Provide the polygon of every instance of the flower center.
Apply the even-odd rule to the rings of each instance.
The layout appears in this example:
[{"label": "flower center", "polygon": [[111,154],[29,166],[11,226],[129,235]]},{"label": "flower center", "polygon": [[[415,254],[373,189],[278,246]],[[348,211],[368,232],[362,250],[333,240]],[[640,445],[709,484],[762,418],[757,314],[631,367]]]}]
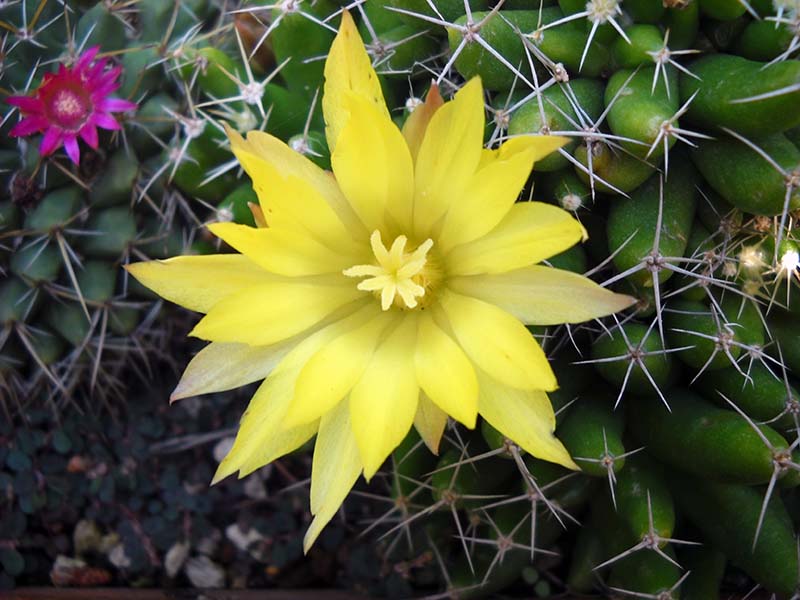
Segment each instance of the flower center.
[{"label": "flower center", "polygon": [[431,282],[431,276],[428,253],[434,242],[429,238],[412,252],[406,252],[407,238],[403,235],[398,236],[387,250],[382,241],[380,232],[376,230],[370,235],[370,242],[377,264],[357,265],[344,270],[344,275],[357,278],[368,277],[357,285],[358,290],[371,291],[380,296],[382,309],[386,311],[393,305],[412,309],[418,306]]},{"label": "flower center", "polygon": [[60,126],[65,129],[72,130],[77,130],[84,124],[92,108],[91,103],[87,95],[82,90],[64,86],[66,87],[60,87],[54,91],[47,104],[48,110],[51,120],[56,122]]}]

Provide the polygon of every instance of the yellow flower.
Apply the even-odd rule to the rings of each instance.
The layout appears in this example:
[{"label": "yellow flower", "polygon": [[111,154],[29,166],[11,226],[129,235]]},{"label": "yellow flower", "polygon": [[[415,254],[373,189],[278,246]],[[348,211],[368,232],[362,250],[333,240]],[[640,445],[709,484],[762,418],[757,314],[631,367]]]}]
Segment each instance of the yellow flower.
[{"label": "yellow flower", "polygon": [[148,288],[189,309],[205,313],[191,334],[210,342],[189,364],[171,399],[229,389],[264,379],[243,417],[234,446],[220,465],[214,482],[237,471],[241,477],[294,450],[316,435],[310,498],[313,521],[304,539],[307,550],[336,512],[361,473],[368,481],[414,425],[430,448],[436,452],[448,415],[472,429],[478,414],[531,455],[577,469],[554,433],[555,417],[546,392],[557,389],[556,379],[542,350],[524,326],[576,323],[610,314],[630,306],[633,299],[612,293],[579,275],[535,264],[568,248],[586,236],[582,226],[566,212],[548,203],[515,202],[535,162],[567,141],[553,136],[518,136],[494,150],[483,149],[484,113],[481,81],[476,78],[464,85],[451,101],[444,104],[435,86],[400,131],[390,118],[378,80],[351,17],[346,12],[326,63],[323,108],[334,174],[326,173],[271,135],[254,131],[246,139],[229,131],[233,152],[253,180],[267,227],[253,228],[231,223],[212,223],[210,230],[240,253],[209,256],[188,256],[131,265],[129,271]]}]

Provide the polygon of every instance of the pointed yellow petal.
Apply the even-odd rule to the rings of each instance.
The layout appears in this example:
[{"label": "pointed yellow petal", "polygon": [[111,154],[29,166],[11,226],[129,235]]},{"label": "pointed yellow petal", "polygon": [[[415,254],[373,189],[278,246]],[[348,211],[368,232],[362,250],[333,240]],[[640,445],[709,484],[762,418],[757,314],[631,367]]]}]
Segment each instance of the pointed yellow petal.
[{"label": "pointed yellow petal", "polygon": [[486,151],[491,155],[491,159],[483,159],[459,201],[453,205],[447,215],[437,243],[441,252],[446,252],[453,247],[476,239],[488,233],[506,216],[519,195],[536,161],[568,142],[567,138],[552,136],[519,136],[505,142],[499,149]]},{"label": "pointed yellow petal", "polygon": [[318,330],[301,341],[284,357],[256,393],[243,416],[233,447],[219,466],[215,482],[236,471],[243,475],[260,467],[305,443],[318,430],[318,422],[291,428],[284,428],[284,420],[292,400],[297,379],[300,372],[309,359],[325,345],[346,331],[363,322],[367,313],[362,310]]},{"label": "pointed yellow petal", "polygon": [[126,266],[127,271],[145,286],[168,300],[191,310],[207,313],[222,299],[255,285],[262,284],[270,281],[275,278],[243,255],[181,256],[163,260],[135,263]]},{"label": "pointed yellow petal", "polygon": [[546,157],[566,144],[570,139],[561,136],[543,135],[523,135],[511,138],[502,144],[497,150],[497,158],[501,160],[507,160],[514,155],[520,153],[531,153],[533,161],[538,161]]},{"label": "pointed yellow petal", "polygon": [[310,497],[311,510],[314,518],[304,537],[303,546],[306,554],[322,530],[336,513],[355,483],[362,469],[357,446],[351,427],[348,403],[344,400],[322,418],[313,458]]},{"label": "pointed yellow petal", "polygon": [[285,422],[286,426],[291,426],[312,421],[319,418],[334,407],[345,397],[360,378],[371,358],[380,336],[389,323],[396,318],[396,314],[379,311],[377,306],[370,306],[376,314],[372,319],[360,326],[347,331],[326,345],[315,354],[301,370],[296,386],[294,398]]},{"label": "pointed yellow petal", "polygon": [[530,174],[533,163],[533,152],[518,152],[506,160],[497,159],[478,171],[471,179],[464,193],[446,215],[438,241],[439,251],[445,253],[454,246],[472,241],[485,235],[501,222],[514,204]]},{"label": "pointed yellow petal", "polygon": [[331,162],[339,185],[353,209],[369,231],[384,229],[386,210],[396,218],[403,228],[408,228],[411,220],[413,189],[413,169],[411,157],[404,138],[394,123],[366,100],[353,94],[344,94],[341,101],[353,116],[341,130],[336,148],[331,154]]},{"label": "pointed yellow petal", "polygon": [[447,423],[447,414],[440,408],[425,394],[421,393],[419,398],[419,402],[414,419],[414,425],[421,438],[432,453],[438,455],[440,442]]},{"label": "pointed yellow petal", "polygon": [[413,160],[416,161],[417,156],[429,123],[434,114],[444,103],[439,91],[438,84],[432,83],[424,102],[415,108],[406,120],[402,128],[402,132],[410,151]]},{"label": "pointed yellow petal", "polygon": [[306,234],[295,231],[273,227],[256,228],[228,222],[210,224],[208,228],[212,233],[268,271],[277,274],[292,277],[330,273],[338,273],[363,257],[359,255],[350,255],[332,251]]},{"label": "pointed yellow petal", "polygon": [[529,331],[514,317],[494,305],[447,290],[441,297],[441,306],[449,321],[459,343],[474,364],[505,385],[526,390],[534,389],[551,391],[557,388],[555,376],[543,351]]},{"label": "pointed yellow petal", "polygon": [[357,299],[365,294],[348,282],[337,285],[285,282],[281,281],[251,286],[216,303],[211,311],[195,326],[190,335],[210,341],[243,343],[256,346],[272,344],[288,338],[312,326],[345,304]]},{"label": "pointed yellow petal", "polygon": [[479,166],[479,170],[497,161],[505,161],[520,153],[531,153],[534,161],[540,160],[557,150],[570,140],[566,137],[546,135],[520,135],[511,138],[504,142],[499,148],[491,149],[483,148]]},{"label": "pointed yellow petal", "polygon": [[481,416],[503,435],[512,440],[523,449],[535,457],[562,465],[570,469],[579,470],[562,444],[554,435],[555,418],[551,404],[546,394],[539,390],[520,390],[503,385],[485,373],[478,370],[478,377],[480,388],[479,408]]},{"label": "pointed yellow petal", "polygon": [[600,286],[586,277],[567,271],[539,265],[531,266],[500,274],[457,277],[448,280],[448,287],[462,294],[474,297],[498,306],[529,325],[552,325],[564,323],[578,323],[606,316],[621,311],[635,303],[636,299],[629,296],[614,293]]},{"label": "pointed yellow petal", "polygon": [[414,349],[416,340],[417,326],[414,313],[405,313],[399,325],[377,349],[361,378],[350,393],[350,409],[353,428],[367,481],[372,477],[387,457],[400,443],[408,432],[413,422],[417,407],[419,392],[414,366]]},{"label": "pointed yellow petal", "polygon": [[245,141],[235,130],[227,128],[233,152],[252,180],[267,223],[273,226],[290,227],[309,232],[317,239],[329,245],[348,239],[357,233],[363,234],[363,227],[348,204],[331,173],[324,171],[304,156],[296,152],[279,139],[260,131],[250,131]]},{"label": "pointed yellow petal", "polygon": [[429,398],[445,412],[468,427],[474,428],[477,416],[478,394],[478,385],[472,365],[460,347],[436,324],[429,311],[420,315],[416,350],[414,355],[417,379],[421,388]]},{"label": "pointed yellow petal", "polygon": [[170,402],[193,396],[232,389],[266,378],[278,363],[297,342],[295,339],[267,346],[249,346],[245,344],[211,342],[192,358],[170,398]]},{"label": "pointed yellow petal", "polygon": [[338,139],[350,116],[349,109],[345,106],[344,97],[349,93],[354,93],[377,109],[386,119],[390,119],[379,81],[354,22],[349,13],[344,10],[339,31],[329,51],[324,70],[325,81],[322,102],[323,113],[326,125],[326,135],[329,148],[334,153],[338,144]]},{"label": "pointed yellow petal", "polygon": [[263,382],[251,400],[243,417],[233,446],[219,466],[212,482],[214,484],[237,471],[243,476],[300,447],[317,432],[318,423],[316,422],[291,429],[282,429],[281,422],[290,402],[293,379],[291,370],[275,372]]},{"label": "pointed yellow petal", "polygon": [[415,167],[414,234],[423,239],[427,238],[432,227],[455,202],[459,201],[479,163],[483,146],[484,110],[482,87],[479,78],[473,78],[457,92],[453,100],[444,104],[431,118],[418,153]]},{"label": "pointed yellow petal", "polygon": [[498,160],[499,154],[499,149],[495,149],[483,148],[481,151],[481,155],[476,172],[481,170],[485,168],[493,163]]},{"label": "pointed yellow petal", "polygon": [[568,212],[549,204],[537,202],[523,202],[513,205],[504,219],[490,232],[477,240],[455,247],[446,257],[448,273],[452,276],[488,273],[501,273],[542,261],[567,249],[585,237],[585,230]]},{"label": "pointed yellow petal", "polygon": [[248,458],[241,463],[238,476],[240,479],[250,474],[268,464],[303,447],[318,432],[319,420],[293,428],[278,430],[268,437],[260,437],[262,444],[255,448]]}]

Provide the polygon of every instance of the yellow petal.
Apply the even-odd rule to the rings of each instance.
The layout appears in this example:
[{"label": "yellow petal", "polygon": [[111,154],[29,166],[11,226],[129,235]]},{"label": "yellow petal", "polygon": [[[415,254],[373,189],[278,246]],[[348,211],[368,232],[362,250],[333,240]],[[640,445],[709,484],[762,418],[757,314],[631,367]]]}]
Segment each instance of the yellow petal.
[{"label": "yellow petal", "polygon": [[568,468],[578,470],[562,443],[554,436],[555,418],[551,404],[546,394],[539,390],[520,390],[505,386],[485,373],[478,370],[478,377],[480,388],[479,410],[482,417],[507,438],[512,440],[523,449],[535,457],[562,465]]},{"label": "yellow petal", "polygon": [[498,160],[499,154],[499,149],[495,149],[483,148],[481,151],[481,155],[476,171],[479,171],[483,169]]},{"label": "yellow petal", "polygon": [[316,422],[291,429],[281,429],[282,419],[289,405],[293,381],[292,372],[288,370],[280,372],[276,371],[263,382],[251,400],[243,417],[233,446],[219,466],[212,482],[214,484],[238,470],[241,477],[300,447],[317,432],[318,423]]},{"label": "yellow petal", "polygon": [[323,113],[326,125],[326,137],[331,153],[336,150],[339,137],[349,119],[350,113],[344,102],[344,97],[349,93],[354,93],[377,109],[386,119],[390,119],[379,81],[358,31],[349,13],[344,10],[339,31],[331,46],[324,68],[325,81],[322,102]]},{"label": "yellow petal", "polygon": [[570,140],[564,137],[527,135],[512,138],[495,150],[485,150],[478,169],[458,202],[454,203],[447,215],[437,242],[440,252],[447,252],[451,247],[469,242],[487,234],[507,215],[520,193],[536,161],[546,156]]},{"label": "yellow petal", "polygon": [[241,420],[240,427],[231,450],[219,466],[215,479],[217,481],[238,470],[243,475],[295,449],[304,443],[317,431],[318,422],[291,428],[284,428],[284,420],[292,400],[297,379],[302,368],[319,349],[346,331],[362,323],[367,313],[362,310],[318,330],[301,341],[287,354],[261,386],[251,401]]},{"label": "yellow petal", "polygon": [[361,378],[350,393],[350,409],[353,428],[367,481],[372,477],[387,457],[402,441],[412,425],[417,408],[419,392],[414,366],[414,349],[416,340],[417,326],[414,313],[405,313],[398,326],[376,350]]},{"label": "yellow petal", "polygon": [[323,285],[311,283],[298,283],[281,281],[252,286],[230,296],[215,304],[213,309],[195,326],[190,335],[210,341],[243,343],[256,346],[272,344],[288,338],[312,326],[345,304],[364,295],[348,282],[337,285]]},{"label": "yellow petal", "polygon": [[425,101],[414,109],[408,117],[403,125],[402,132],[414,161],[416,160],[420,147],[424,138],[425,132],[431,119],[435,113],[444,103],[439,91],[438,85],[434,82],[427,93]]},{"label": "yellow petal", "polygon": [[507,160],[520,153],[532,153],[533,161],[538,161],[557,150],[569,141],[567,137],[546,135],[519,135],[511,138],[504,142],[499,148],[491,149],[483,148],[479,167],[479,171],[494,162]]},{"label": "yellow petal", "polygon": [[396,125],[386,116],[362,98],[353,94],[345,94],[341,99],[353,116],[341,130],[337,146],[331,156],[331,162],[339,185],[356,214],[369,231],[383,230],[387,211],[396,218],[406,231],[411,221],[413,189],[413,168],[410,153],[403,137]]},{"label": "yellow petal", "polygon": [[338,273],[360,259],[360,255],[350,255],[332,251],[306,234],[291,230],[273,227],[256,228],[229,222],[208,224],[208,230],[266,270],[276,274],[292,277],[330,273]]},{"label": "yellow petal", "polygon": [[479,163],[483,145],[484,113],[483,95],[480,79],[476,77],[471,80],[458,91],[452,101],[446,103],[436,111],[430,120],[417,156],[415,167],[414,233],[422,239],[428,237],[432,227],[455,202],[459,201]]},{"label": "yellow petal", "polygon": [[438,239],[439,252],[446,252],[454,246],[472,241],[485,235],[501,222],[514,204],[530,174],[533,163],[533,152],[518,152],[506,160],[495,160],[477,172],[471,179],[464,193],[446,215],[442,229]]},{"label": "yellow petal", "polygon": [[567,271],[539,265],[534,265],[500,274],[455,277],[448,280],[448,287],[462,294],[474,297],[498,306],[529,325],[552,325],[564,323],[578,323],[610,315],[631,306],[637,300],[629,296],[614,293],[600,286],[586,277]]},{"label": "yellow petal", "polygon": [[475,365],[503,384],[520,389],[535,389],[551,391],[557,388],[555,376],[543,351],[532,335],[517,319],[494,305],[447,290],[441,297],[441,305],[460,345]]},{"label": "yellow petal", "polygon": [[240,479],[276,460],[301,448],[318,433],[319,421],[315,421],[298,427],[276,431],[269,437],[261,437],[262,444],[255,448],[249,458],[242,463],[238,475]]},{"label": "yellow petal", "polygon": [[294,398],[285,422],[286,426],[291,426],[309,422],[319,418],[334,407],[345,397],[360,378],[371,358],[380,336],[388,324],[397,318],[396,314],[390,312],[384,313],[376,305],[371,307],[374,311],[376,316],[364,324],[345,332],[319,350],[308,362],[301,371],[296,385]]},{"label": "yellow petal", "polygon": [[544,135],[524,135],[513,137],[504,142],[497,150],[497,158],[500,160],[507,160],[511,157],[519,153],[531,153],[533,161],[538,161],[546,157],[569,142],[569,138],[560,136]]},{"label": "yellow petal", "polygon": [[249,346],[245,344],[211,342],[191,359],[178,384],[170,397],[170,402],[193,396],[232,389],[266,378],[278,363],[297,342],[295,339],[267,346]]},{"label": "yellow petal", "polygon": [[253,286],[271,281],[275,278],[243,255],[228,254],[202,256],[180,256],[169,259],[130,264],[126,266],[127,271],[146,287],[168,300],[191,310],[207,313],[222,299]]},{"label": "yellow petal", "polygon": [[477,416],[478,385],[472,364],[461,349],[434,321],[429,311],[420,315],[416,348],[414,356],[416,371],[416,376],[420,386],[427,396],[440,408],[454,418],[470,428],[474,428]]},{"label": "yellow petal", "polygon": [[446,257],[447,272],[452,276],[488,273],[501,273],[542,261],[567,249],[585,237],[585,230],[568,212],[549,204],[537,202],[523,202],[513,205],[503,220],[488,234],[474,241],[455,247]]},{"label": "yellow petal", "polygon": [[340,402],[336,407],[322,418],[315,447],[312,468],[310,499],[311,510],[314,518],[304,537],[303,546],[306,554],[322,530],[336,513],[356,481],[362,469],[357,446],[351,427],[348,402]]},{"label": "yellow petal", "polygon": [[447,423],[447,414],[440,408],[425,394],[421,393],[419,398],[419,402],[414,419],[414,425],[421,438],[429,449],[433,453],[438,455],[440,442]]},{"label": "yellow petal", "polygon": [[323,170],[304,156],[293,150],[281,140],[263,132],[250,130],[245,141],[235,130],[227,128],[232,150],[243,167],[253,181],[253,186],[258,196],[266,222],[272,226],[291,227],[310,232],[317,239],[329,245],[344,241],[358,233],[363,234],[363,227],[345,199],[332,174]]}]

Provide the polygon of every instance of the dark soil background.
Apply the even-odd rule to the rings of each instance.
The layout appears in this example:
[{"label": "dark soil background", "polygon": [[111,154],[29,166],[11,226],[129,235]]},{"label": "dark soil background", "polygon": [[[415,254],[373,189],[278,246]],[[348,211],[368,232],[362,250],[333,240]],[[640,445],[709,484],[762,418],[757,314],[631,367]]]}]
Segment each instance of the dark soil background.
[{"label": "dark soil background", "polygon": [[[41,585],[200,588],[340,587],[374,595],[408,596],[412,591],[407,581],[414,566],[390,564],[382,559],[374,537],[356,537],[375,511],[386,503],[353,495],[342,518],[333,519],[307,557],[302,554],[302,538],[309,523],[308,494],[311,454],[307,447],[239,481],[234,476],[210,487],[216,466],[232,442],[237,424],[255,387],[185,400],[169,405],[168,396],[196,345],[181,341],[169,351],[173,360],[142,365],[129,391],[110,407],[79,400],[58,411],[42,406],[12,413],[11,406],[0,412],[0,589]],[[421,552],[417,564],[431,566],[431,557]],[[184,340],[185,331],[170,339]]]}]

